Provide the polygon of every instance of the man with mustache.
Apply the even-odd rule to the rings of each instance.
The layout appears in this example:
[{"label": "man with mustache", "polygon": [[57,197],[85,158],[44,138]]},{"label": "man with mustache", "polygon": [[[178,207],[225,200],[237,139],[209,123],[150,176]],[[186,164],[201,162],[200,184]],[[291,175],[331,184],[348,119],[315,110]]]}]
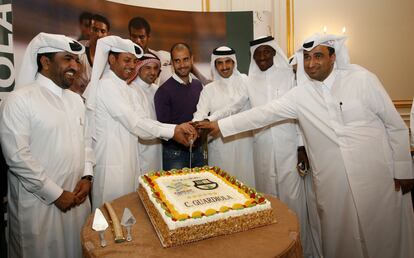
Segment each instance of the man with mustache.
[{"label": "man with mustache", "polygon": [[377,77],[363,67],[351,63],[345,43],[346,37],[326,34],[314,34],[303,43],[297,54],[297,77],[298,85],[279,99],[274,100],[267,104],[212,123],[207,126],[213,129],[213,134],[219,131],[226,136],[244,131],[259,128],[286,119],[297,119],[301,126],[312,166],[312,173],[321,225],[321,232],[323,257],[347,258],[372,257],[397,258],[414,257],[414,216],[411,204],[411,196],[407,193],[413,189],[414,183],[411,159],[409,149],[408,129]]},{"label": "man with mustache", "polygon": [[17,82],[15,91],[11,92],[2,105],[1,110],[0,131],[1,143],[6,160],[10,168],[8,175],[9,191],[8,199],[9,229],[9,257],[82,257],[81,245],[79,237],[81,228],[90,212],[90,203],[87,199],[91,187],[92,169],[94,161],[92,150],[86,144],[85,108],[80,96],[68,89],[79,71],[79,54],[83,53],[84,47],[76,41],[62,35],[39,33],[28,45]]},{"label": "man with mustache", "polygon": [[[130,86],[135,90],[134,103],[137,107],[137,112],[146,117],[156,120],[156,116],[154,102],[154,96],[159,86],[154,83],[160,73],[161,61],[154,55],[146,52],[139,60],[136,69],[138,73],[136,77],[132,82]],[[140,174],[143,174],[149,171],[158,171],[162,169],[162,148],[160,139],[152,139],[148,140],[140,138],[138,140],[138,150],[140,165]]]},{"label": "man with mustache", "polygon": [[[211,55],[211,69],[213,77],[213,81],[205,87],[201,93],[199,101],[197,105],[197,110],[194,114],[193,121],[201,121],[205,119],[209,119],[209,115],[225,107],[230,103],[237,98],[240,92],[244,92],[244,88],[247,87],[247,76],[239,72],[237,68],[236,51],[226,46],[222,46],[215,49]],[[209,153],[209,165],[213,166],[217,166],[233,174],[243,182],[252,187],[255,187],[255,179],[253,163],[253,152],[252,154],[253,141],[251,132],[246,132],[226,139],[219,137],[210,141],[208,145]],[[243,109],[251,108],[247,102]]]},{"label": "man with mustache", "polygon": [[[316,210],[310,176],[302,176],[298,173],[297,164],[303,164],[305,169],[310,167],[308,163],[299,129],[294,120],[287,120],[271,124],[258,130],[254,130],[253,158],[256,188],[259,191],[277,196],[289,206],[298,215],[301,227],[301,238],[305,257],[318,256],[319,244],[319,222],[317,216],[308,216],[312,214],[316,215]],[[283,96],[293,87],[294,75],[285,55],[272,36],[258,38],[250,42],[251,60],[247,85],[244,92],[240,93],[240,98],[236,98],[231,102],[238,103],[213,113],[209,120],[214,120],[224,116],[221,115],[234,109],[233,113],[237,113],[247,102],[253,107],[261,106]]]},{"label": "man with mustache", "polygon": [[167,140],[172,138],[181,144],[188,145],[188,139],[196,136],[196,130],[188,123],[177,125],[160,123],[140,113],[136,112],[133,101],[134,89],[125,82],[132,76],[136,65],[137,59],[143,55],[143,50],[137,45],[128,39],[123,39],[117,36],[108,36],[98,40],[91,80],[90,84],[84,94],[86,101],[88,122],[90,123],[90,132],[96,156],[95,178],[92,193],[92,203],[94,208],[99,207],[104,203],[136,190],[138,186],[138,166],[138,137],[145,139],[161,138]]},{"label": "man with mustache", "polygon": [[[156,113],[158,121],[165,123],[178,124],[193,120],[193,114],[196,110],[196,106],[203,87],[200,81],[191,77],[190,74],[193,64],[193,58],[190,47],[184,43],[175,43],[170,50],[171,58],[174,69],[174,73],[157,91],[154,98]],[[169,170],[174,168],[179,169],[186,167],[193,167],[205,165],[200,140],[195,141],[190,164],[190,153],[189,148],[182,145],[174,140],[162,141],[163,147],[163,170]]]}]

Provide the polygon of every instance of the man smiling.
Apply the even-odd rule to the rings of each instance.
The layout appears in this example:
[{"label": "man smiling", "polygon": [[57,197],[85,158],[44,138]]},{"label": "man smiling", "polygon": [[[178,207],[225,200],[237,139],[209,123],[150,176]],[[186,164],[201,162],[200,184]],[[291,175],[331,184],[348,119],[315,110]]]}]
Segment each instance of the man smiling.
[{"label": "man smiling", "polygon": [[13,91],[3,103],[1,111],[0,129],[1,143],[6,160],[10,168],[8,175],[9,189],[8,201],[9,225],[9,257],[81,257],[81,244],[79,238],[81,228],[90,212],[90,202],[86,200],[91,187],[92,167],[94,161],[91,148],[85,146],[85,108],[81,99],[78,95],[68,90],[79,70],[79,56],[85,49],[77,42],[62,35],[40,33],[30,43],[27,49],[17,83],[18,90]]}]

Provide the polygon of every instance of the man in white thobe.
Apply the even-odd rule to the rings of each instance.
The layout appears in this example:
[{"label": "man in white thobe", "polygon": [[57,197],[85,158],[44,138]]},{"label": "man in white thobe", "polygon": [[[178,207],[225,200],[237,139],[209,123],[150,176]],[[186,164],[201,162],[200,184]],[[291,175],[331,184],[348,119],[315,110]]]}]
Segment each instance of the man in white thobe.
[{"label": "man in white thobe", "polygon": [[305,41],[298,53],[298,85],[282,97],[265,105],[210,124],[204,127],[210,127],[226,136],[244,131],[262,127],[287,118],[297,119],[303,131],[307,149],[310,158],[322,230],[323,256],[328,258],[355,257],[377,257],[392,258],[414,257],[414,216],[411,205],[411,196],[405,193],[413,188],[413,174],[409,149],[408,129],[376,76],[360,66],[350,64],[343,36],[316,34]]},{"label": "man in white thobe", "polygon": [[142,114],[138,113],[134,110],[133,97],[135,93],[133,88],[125,82],[133,75],[137,59],[142,56],[143,52],[141,48],[128,39],[123,39],[117,36],[108,36],[98,40],[92,72],[91,81],[84,94],[87,108],[87,117],[91,127],[90,134],[93,140],[93,144],[96,155],[95,178],[92,193],[92,203],[94,208],[100,207],[104,203],[136,190],[138,183],[139,172],[138,155],[138,137],[145,139],[161,138],[166,139],[173,138],[184,145],[188,145],[189,138],[194,137],[196,133],[193,127],[187,123],[179,125],[164,124],[149,118]]},{"label": "man in white thobe", "polygon": [[[320,252],[320,229],[315,203],[311,180],[311,176],[301,177],[297,170],[297,164],[303,162],[308,166],[299,128],[294,120],[286,120],[277,123],[273,123],[254,132],[253,154],[256,190],[277,196],[291,208],[298,215],[301,226],[301,238],[305,257],[317,257]],[[214,120],[236,112],[248,102],[253,107],[261,106],[281,97],[293,87],[294,75],[283,52],[272,36],[258,38],[250,42],[251,60],[248,79],[247,88],[238,88],[245,91],[233,97],[234,102],[226,107],[213,113],[208,120]]]},{"label": "man in white thobe", "polygon": [[[161,62],[154,54],[146,53],[139,59],[136,70],[138,71],[137,75],[131,84],[131,86],[135,91],[135,98],[133,102],[137,107],[137,112],[141,112],[145,116],[156,121],[156,116],[154,102],[154,96],[159,86],[154,83],[160,73]],[[160,139],[152,139],[148,140],[140,138],[138,140],[138,157],[140,165],[140,175],[153,171],[158,171],[162,169],[162,147]]]},{"label": "man in white thobe", "polygon": [[18,89],[10,93],[1,107],[0,134],[3,152],[10,169],[8,175],[8,199],[9,257],[82,257],[80,237],[81,229],[90,211],[90,203],[87,199],[91,186],[92,168],[94,161],[92,150],[86,146],[85,108],[79,95],[68,90],[79,70],[79,56],[85,48],[77,42],[63,35],[40,33],[28,45],[16,86]]},{"label": "man in white thobe", "polygon": [[[213,82],[207,84],[202,91],[197,106],[197,110],[194,114],[193,121],[201,121],[205,119],[209,119],[209,115],[225,107],[237,98],[239,93],[245,90],[238,87],[246,87],[247,76],[240,73],[237,69],[237,62],[235,50],[225,46],[215,48],[211,56],[211,69],[213,77]],[[225,138],[219,137],[211,140],[208,145],[209,152],[208,163],[212,166],[218,166],[223,169],[234,175],[243,182],[252,187],[255,187],[252,146],[253,148],[253,141],[251,132],[244,133]],[[247,104],[244,110],[251,107]]]}]

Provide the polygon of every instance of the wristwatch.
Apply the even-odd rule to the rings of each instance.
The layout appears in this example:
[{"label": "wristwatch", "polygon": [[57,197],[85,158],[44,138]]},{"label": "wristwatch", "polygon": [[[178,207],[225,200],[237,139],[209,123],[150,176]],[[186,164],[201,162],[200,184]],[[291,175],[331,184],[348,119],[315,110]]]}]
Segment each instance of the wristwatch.
[{"label": "wristwatch", "polygon": [[81,179],[85,179],[91,182],[93,182],[93,176],[91,175],[88,175],[81,177]]}]

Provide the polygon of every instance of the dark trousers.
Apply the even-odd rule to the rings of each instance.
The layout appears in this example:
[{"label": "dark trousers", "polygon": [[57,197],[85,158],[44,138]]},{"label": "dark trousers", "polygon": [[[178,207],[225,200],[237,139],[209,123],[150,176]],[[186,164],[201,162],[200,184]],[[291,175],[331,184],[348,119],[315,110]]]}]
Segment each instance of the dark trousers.
[{"label": "dark trousers", "polygon": [[[163,145],[163,170],[167,171],[173,169],[181,169],[185,167],[190,168],[190,153],[189,149],[187,150],[179,149],[169,145]],[[192,168],[197,167],[201,167],[205,165],[204,159],[202,151],[202,146],[198,147],[194,147],[192,152],[191,165]]]}]

